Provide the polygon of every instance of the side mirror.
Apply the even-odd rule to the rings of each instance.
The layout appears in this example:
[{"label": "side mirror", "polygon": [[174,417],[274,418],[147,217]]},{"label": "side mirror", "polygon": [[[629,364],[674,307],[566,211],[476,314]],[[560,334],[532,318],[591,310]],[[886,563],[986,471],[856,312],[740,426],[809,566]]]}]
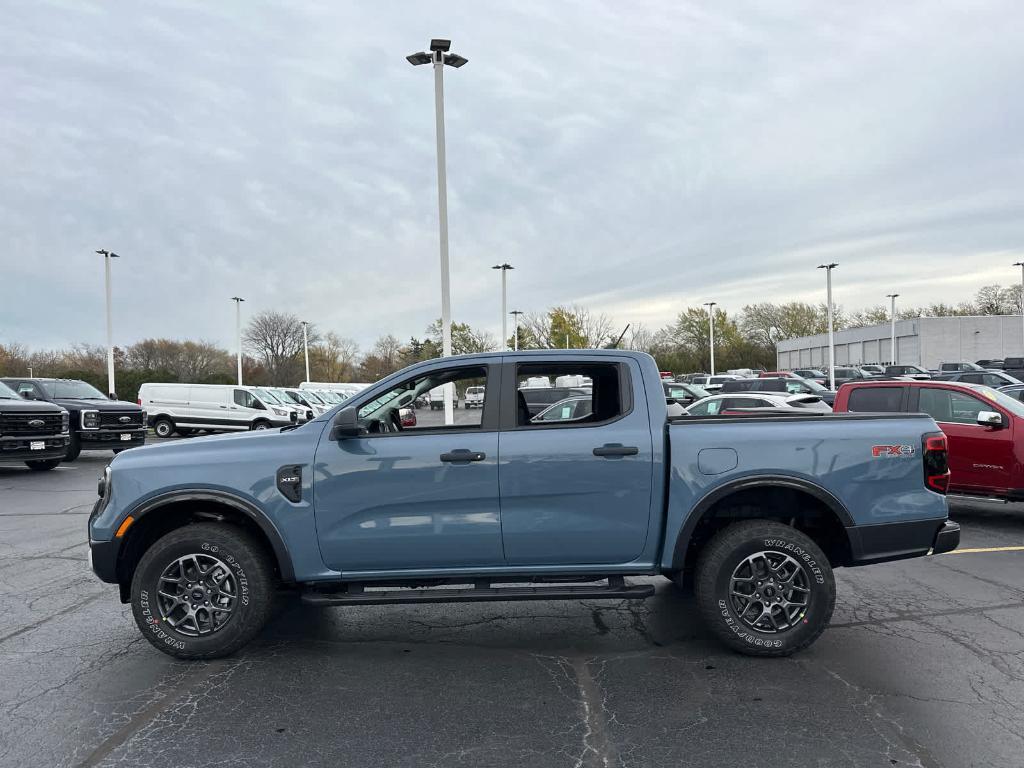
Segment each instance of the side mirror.
[{"label": "side mirror", "polygon": [[330,438],[333,441],[361,436],[366,433],[366,429],[358,424],[358,415],[357,410],[353,407],[349,407],[342,410],[334,417]]},{"label": "side mirror", "polygon": [[1003,427],[1003,421],[1000,413],[991,411],[980,411],[977,416],[977,423],[983,426],[999,428]]}]

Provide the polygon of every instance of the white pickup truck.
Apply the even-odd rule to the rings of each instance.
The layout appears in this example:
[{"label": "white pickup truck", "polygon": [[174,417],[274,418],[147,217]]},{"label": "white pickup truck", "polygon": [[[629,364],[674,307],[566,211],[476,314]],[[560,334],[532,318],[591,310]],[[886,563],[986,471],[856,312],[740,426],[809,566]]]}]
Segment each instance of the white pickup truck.
[{"label": "white pickup truck", "polygon": [[475,407],[482,408],[484,403],[485,390],[485,386],[468,386],[465,391],[465,408],[467,409]]}]

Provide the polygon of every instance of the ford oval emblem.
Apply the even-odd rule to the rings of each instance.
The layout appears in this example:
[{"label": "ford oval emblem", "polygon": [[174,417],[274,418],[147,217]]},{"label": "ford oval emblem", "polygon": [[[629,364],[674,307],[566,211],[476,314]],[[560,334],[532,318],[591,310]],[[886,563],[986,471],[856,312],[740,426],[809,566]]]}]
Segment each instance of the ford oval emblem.
[{"label": "ford oval emblem", "polygon": [[28,421],[28,426],[35,428],[40,428],[45,426],[45,421],[41,419],[35,419]]},{"label": "ford oval emblem", "polygon": [[126,415],[120,417],[119,420],[120,423],[128,423],[131,421],[131,417]]}]

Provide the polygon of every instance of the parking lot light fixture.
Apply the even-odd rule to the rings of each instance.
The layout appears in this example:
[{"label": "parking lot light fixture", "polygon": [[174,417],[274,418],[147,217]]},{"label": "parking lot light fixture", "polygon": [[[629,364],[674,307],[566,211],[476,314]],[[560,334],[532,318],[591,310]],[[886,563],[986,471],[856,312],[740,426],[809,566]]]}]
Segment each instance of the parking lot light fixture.
[{"label": "parking lot light fixture", "polygon": [[[443,80],[444,65],[459,69],[469,61],[463,57],[449,53],[451,42],[445,39],[431,39],[430,53],[420,52],[411,54],[405,58],[415,67],[433,62],[435,94],[435,115],[437,150],[439,218],[440,242],[442,319],[442,355],[447,357],[452,355],[448,237],[444,113]],[[452,387],[444,387],[444,403],[445,425],[454,424],[454,406]]]},{"label": "parking lot light fixture", "polygon": [[[1021,267],[1021,305],[1022,327],[1022,332],[1024,332],[1024,262],[1017,262],[1013,265]],[[1022,338],[1022,352],[1024,352],[1024,338]]]},{"label": "parking lot light fixture", "polygon": [[710,360],[710,375],[714,376],[715,372],[714,343],[714,307],[718,304],[715,302],[707,302],[703,305],[708,308],[709,320],[709,338]]},{"label": "parking lot light fixture", "polygon": [[899,297],[899,293],[887,294],[887,297],[891,299],[891,310],[890,314],[891,318],[891,357],[892,365],[898,365],[897,355],[896,334],[895,324],[896,326],[896,319],[895,300]]},{"label": "parking lot light fixture", "polygon": [[305,379],[307,382],[311,381],[310,370],[308,346],[308,329],[307,331],[308,321],[301,321],[303,333],[304,352],[305,364]]},{"label": "parking lot light fixture", "polygon": [[525,313],[518,310],[514,310],[508,313],[513,316],[515,325],[514,330],[514,350],[518,352],[518,334],[519,316]]},{"label": "parking lot light fixture", "polygon": [[835,376],[834,372],[835,362],[834,327],[833,316],[832,285],[831,274],[832,270],[838,266],[838,263],[830,263],[817,266],[817,269],[826,269],[827,295],[827,317],[829,344],[829,372],[830,390],[835,391]]},{"label": "parking lot light fixture", "polygon": [[241,332],[240,309],[240,304],[246,300],[237,296],[231,298],[236,304],[236,332],[237,354],[237,378],[238,386],[242,386],[242,355]]},{"label": "parking lot light fixture", "polygon": [[109,397],[114,398],[115,388],[114,357],[112,338],[111,282],[111,259],[120,257],[117,254],[105,249],[98,249],[95,253],[104,256],[105,272],[106,314],[107,348],[107,374],[108,382],[107,387]]},{"label": "parking lot light fixture", "polygon": [[506,279],[507,271],[515,268],[506,262],[501,264],[492,266],[492,269],[501,270],[502,300],[501,304],[502,320],[502,350],[507,349],[507,283]]}]

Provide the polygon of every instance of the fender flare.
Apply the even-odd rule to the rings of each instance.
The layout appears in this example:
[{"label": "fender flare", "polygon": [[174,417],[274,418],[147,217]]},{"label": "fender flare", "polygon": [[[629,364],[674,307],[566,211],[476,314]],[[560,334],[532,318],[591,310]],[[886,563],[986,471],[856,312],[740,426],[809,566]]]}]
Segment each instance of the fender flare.
[{"label": "fender flare", "polygon": [[708,492],[695,504],[678,534],[673,552],[672,563],[672,570],[681,570],[686,564],[686,555],[693,532],[700,521],[711,507],[722,499],[737,492],[760,487],[784,488],[804,492],[821,502],[834,514],[847,533],[848,540],[854,553],[856,544],[850,534],[850,530],[856,523],[844,504],[832,493],[823,487],[808,480],[784,475],[756,475],[742,478],[718,487]]},{"label": "fender flare", "polygon": [[262,510],[253,503],[226,491],[211,489],[194,489],[184,488],[160,494],[150,498],[130,509],[127,514],[133,516],[137,521],[144,516],[169,504],[185,501],[210,501],[229,506],[240,512],[257,525],[270,544],[283,581],[292,583],[295,579],[294,568],[290,554],[278,529]]}]

